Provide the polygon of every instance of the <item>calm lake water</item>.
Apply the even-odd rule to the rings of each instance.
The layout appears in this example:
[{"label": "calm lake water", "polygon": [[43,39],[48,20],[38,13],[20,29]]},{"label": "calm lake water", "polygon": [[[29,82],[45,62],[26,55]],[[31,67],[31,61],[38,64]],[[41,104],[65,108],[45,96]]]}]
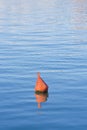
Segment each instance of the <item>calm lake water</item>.
[{"label": "calm lake water", "polygon": [[[0,130],[56,130],[87,130],[87,0],[24,0],[0,0]],[[37,78],[37,72],[40,72],[42,77],[49,86],[49,90],[48,95],[39,95],[40,98],[42,107],[39,110],[38,105],[36,100],[37,96],[34,92],[35,83]]]}]

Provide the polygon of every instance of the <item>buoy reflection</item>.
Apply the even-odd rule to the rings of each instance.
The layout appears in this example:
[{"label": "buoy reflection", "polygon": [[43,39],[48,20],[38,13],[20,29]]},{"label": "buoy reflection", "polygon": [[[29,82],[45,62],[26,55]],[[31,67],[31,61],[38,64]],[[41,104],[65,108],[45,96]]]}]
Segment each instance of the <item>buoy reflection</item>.
[{"label": "buoy reflection", "polygon": [[36,101],[38,104],[38,108],[41,108],[41,103],[46,102],[48,97],[48,92],[43,93],[37,92],[35,92]]}]

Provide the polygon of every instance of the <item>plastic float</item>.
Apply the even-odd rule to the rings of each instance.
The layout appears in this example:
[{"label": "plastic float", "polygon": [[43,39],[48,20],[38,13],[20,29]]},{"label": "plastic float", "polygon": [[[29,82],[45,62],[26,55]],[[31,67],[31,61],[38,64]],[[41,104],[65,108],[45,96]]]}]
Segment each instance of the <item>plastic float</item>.
[{"label": "plastic float", "polygon": [[40,76],[40,73],[38,71],[38,75],[35,88],[35,92],[41,93],[45,93],[48,92],[48,86]]}]

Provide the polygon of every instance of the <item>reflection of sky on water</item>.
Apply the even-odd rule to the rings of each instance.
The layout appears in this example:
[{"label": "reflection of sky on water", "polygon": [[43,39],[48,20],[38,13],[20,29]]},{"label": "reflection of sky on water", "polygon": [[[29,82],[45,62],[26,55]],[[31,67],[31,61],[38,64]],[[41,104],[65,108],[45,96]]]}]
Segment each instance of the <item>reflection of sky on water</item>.
[{"label": "reflection of sky on water", "polygon": [[[50,19],[51,24],[52,22],[57,24],[61,24],[65,22],[65,24],[71,20],[72,23],[76,25],[74,25],[78,29],[83,27],[83,29],[85,29],[87,25],[86,26],[87,16],[87,1],[85,0],[78,0],[70,1],[68,0],[64,2],[65,1],[59,0],[60,1],[54,0],[50,0],[50,2],[47,0],[36,0],[38,1],[25,0],[25,3],[24,0],[15,1],[15,0],[7,2],[2,0],[0,2],[0,17],[7,16],[9,17],[4,19],[7,20],[8,18],[10,23],[10,20],[15,22],[15,23],[13,24],[17,24],[17,21],[18,23],[24,25],[22,24],[30,25],[28,24],[32,25],[32,23],[36,22],[37,25],[40,20],[42,25],[44,23],[42,22],[47,22],[47,19]],[[61,19],[61,22],[62,23],[58,23],[59,20],[57,19]],[[86,25],[77,25],[78,24],[80,24],[83,23]],[[55,16],[57,21],[54,21]],[[60,4],[63,7],[61,8],[60,9]],[[13,14],[17,13],[17,15],[16,16]],[[15,16],[16,17],[15,21],[14,20]],[[0,22],[3,22],[1,19]],[[10,4],[11,2],[11,6]],[[68,8],[67,6],[68,4]],[[44,9],[45,7],[45,11]],[[57,11],[56,9],[57,7]],[[45,14],[45,18],[44,16]],[[43,19],[42,17],[43,15]],[[27,24],[26,22],[27,20]]]},{"label": "reflection of sky on water", "polygon": [[87,1],[85,0],[75,0],[73,1],[72,14],[72,20],[71,20],[74,26],[73,25],[74,29],[81,30],[87,30]]},{"label": "reflection of sky on water", "polygon": [[[44,35],[44,39],[41,38],[43,37],[39,37],[39,40],[51,40],[51,41],[55,38],[56,41],[60,36],[64,36],[66,32],[70,34],[72,32],[76,33],[75,30],[83,30],[82,36],[78,35],[78,38],[76,39],[81,39],[82,41],[86,41],[87,20],[87,1],[85,0],[75,0],[73,1],[69,0],[65,1],[59,0],[50,0],[50,2],[47,0],[33,0],[35,1],[29,0],[22,0],[14,1],[16,0],[8,1],[10,2],[1,0],[0,3],[0,32],[7,32],[8,30],[8,34],[10,34],[15,40],[15,33],[19,32],[18,33],[17,37],[20,39],[22,34],[27,34],[26,36],[22,35],[23,40],[29,40],[29,35],[31,35],[30,39],[38,40],[37,35],[38,35],[37,32],[38,32],[40,36],[43,35]],[[54,35],[50,35],[52,31]],[[32,35],[30,34],[32,31]],[[20,33],[21,31],[21,34]],[[79,32],[78,33],[79,35]],[[72,36],[73,38],[73,35]]]}]

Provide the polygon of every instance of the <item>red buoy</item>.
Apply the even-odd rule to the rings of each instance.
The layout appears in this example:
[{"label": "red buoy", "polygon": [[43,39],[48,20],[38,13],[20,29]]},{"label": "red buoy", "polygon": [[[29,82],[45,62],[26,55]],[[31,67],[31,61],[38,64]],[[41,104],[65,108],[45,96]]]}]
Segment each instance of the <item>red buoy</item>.
[{"label": "red buoy", "polygon": [[40,73],[38,73],[38,77],[36,82],[35,91],[38,92],[47,92],[48,90],[48,86],[40,76]]}]

